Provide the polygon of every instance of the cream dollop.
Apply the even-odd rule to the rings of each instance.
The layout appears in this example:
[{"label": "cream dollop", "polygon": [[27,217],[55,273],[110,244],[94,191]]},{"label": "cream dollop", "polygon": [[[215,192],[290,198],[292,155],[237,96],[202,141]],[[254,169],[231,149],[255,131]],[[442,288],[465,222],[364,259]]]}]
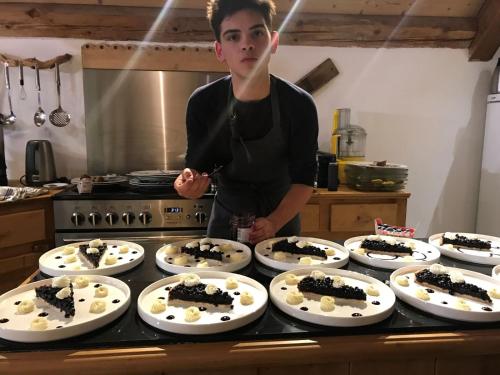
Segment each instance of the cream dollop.
[{"label": "cream dollop", "polygon": [[195,248],[199,246],[199,243],[197,241],[193,241],[188,243],[185,245],[185,247],[190,248]]},{"label": "cream dollop", "polygon": [[341,287],[345,285],[345,282],[341,276],[335,275],[331,277],[332,281],[332,283],[333,287],[337,288]]},{"label": "cream dollop", "polygon": [[201,314],[199,308],[194,306],[190,306],[192,307],[188,307],[185,311],[185,321],[189,322],[193,322],[199,320],[201,316]]},{"label": "cream dollop", "polygon": [[98,314],[104,312],[106,308],[106,304],[105,301],[95,301],[91,303],[90,307],[89,312],[92,313]]},{"label": "cream dollop", "polygon": [[204,244],[206,245],[200,245],[200,250],[202,251],[206,251],[210,250],[210,245],[208,244]]},{"label": "cream dollop", "polygon": [[308,246],[308,242],[301,240],[302,241],[298,241],[296,244],[297,247],[299,248],[303,248],[307,246]]},{"label": "cream dollop", "polygon": [[163,301],[159,299],[156,299],[152,304],[150,309],[151,313],[156,314],[163,312],[166,310],[166,303]]},{"label": "cream dollop", "polygon": [[290,291],[292,292],[288,292],[286,296],[286,301],[288,304],[295,305],[302,303],[304,299],[304,297],[302,293],[298,291]]},{"label": "cream dollop", "polygon": [[226,252],[231,251],[233,250],[233,246],[229,243],[224,243],[219,246],[221,250],[221,251]]},{"label": "cream dollop", "polygon": [[299,260],[299,264],[302,265],[311,265],[312,263],[312,258],[310,257],[301,257]]},{"label": "cream dollop", "polygon": [[298,241],[298,237],[294,236],[290,237],[288,237],[287,240],[288,243],[293,243]]},{"label": "cream dollop", "polygon": [[105,259],[105,264],[108,265],[113,265],[117,263],[117,257],[114,255],[108,255]]},{"label": "cream dollop", "polygon": [[42,331],[47,329],[48,327],[48,320],[44,317],[38,317],[32,321],[30,326],[32,331]]},{"label": "cream dollop", "polygon": [[59,288],[69,287],[71,280],[66,276],[61,276],[53,279],[52,283],[52,287]]},{"label": "cream dollop", "polygon": [[88,286],[89,284],[89,280],[87,277],[83,276],[77,276],[74,281],[74,282],[78,289],[79,288],[84,288]]},{"label": "cream dollop", "polygon": [[444,266],[440,264],[436,263],[437,264],[432,264],[429,269],[433,274],[439,275],[448,273],[448,269]]},{"label": "cream dollop", "polygon": [[322,311],[329,312],[334,310],[335,308],[335,300],[333,297],[329,296],[322,296],[320,300],[320,308]]},{"label": "cream dollop", "polygon": [[99,253],[99,250],[95,247],[90,247],[86,249],[86,253],[89,254],[95,254]]},{"label": "cream dollop", "polygon": [[380,295],[380,293],[378,289],[374,286],[372,285],[370,285],[366,288],[365,293],[371,296],[375,296],[375,297]]},{"label": "cream dollop", "polygon": [[273,252],[273,259],[274,259],[278,261],[282,261],[286,259],[287,258],[287,254],[285,252],[277,251],[278,252]]},{"label": "cream dollop", "polygon": [[209,263],[206,261],[201,261],[203,262],[199,262],[196,267],[199,268],[206,268],[210,267]]},{"label": "cream dollop", "polygon": [[456,270],[453,270],[449,272],[449,274],[451,282],[456,283],[461,283],[465,282],[464,275],[460,272]]},{"label": "cream dollop", "polygon": [[173,255],[178,253],[179,251],[179,247],[174,245],[170,245],[172,244],[165,246],[165,250],[164,250],[167,255]]},{"label": "cream dollop", "polygon": [[240,296],[240,303],[243,305],[249,305],[253,304],[254,300],[254,299],[250,292],[246,291],[243,291]]},{"label": "cream dollop", "polygon": [[358,249],[354,249],[353,252],[358,255],[366,255],[366,250],[363,248],[356,248]]},{"label": "cream dollop", "polygon": [[396,276],[395,280],[398,285],[405,287],[409,286],[409,281],[405,276],[399,275],[400,276]]},{"label": "cream dollop", "polygon": [[174,258],[174,264],[177,265],[183,266],[187,264],[189,261],[189,259],[187,255],[182,254]]},{"label": "cream dollop", "polygon": [[63,254],[66,255],[70,255],[75,253],[76,249],[75,247],[71,246],[66,246],[63,250]]},{"label": "cream dollop", "polygon": [[65,256],[64,263],[67,264],[68,264],[76,262],[77,259],[75,255],[70,255],[66,257]]},{"label": "cream dollop", "polygon": [[461,310],[466,311],[470,311],[471,309],[470,305],[464,300],[460,298],[458,299],[457,299],[455,303],[455,307]]},{"label": "cream dollop", "polygon": [[122,245],[118,247],[118,250],[120,254],[123,254],[128,253],[129,249],[128,246],[124,245]]},{"label": "cream dollop", "polygon": [[310,275],[313,279],[318,280],[323,280],[326,276],[324,272],[317,270],[313,270]]},{"label": "cream dollop", "polygon": [[108,288],[104,286],[99,286],[101,287],[95,288],[95,292],[94,296],[99,298],[103,298],[107,296],[108,296]]},{"label": "cream dollop", "polygon": [[204,238],[199,241],[200,245],[211,244],[211,239],[207,237],[208,238]]},{"label": "cream dollop", "polygon": [[492,298],[496,299],[500,299],[500,290],[496,288],[493,288],[488,291],[488,295]]},{"label": "cream dollop", "polygon": [[219,289],[218,287],[212,284],[208,284],[205,288],[205,293],[209,294],[207,295],[212,295],[216,293]]},{"label": "cream dollop", "polygon": [[299,278],[294,274],[287,274],[285,277],[285,284],[288,285],[297,285],[299,281]]},{"label": "cream dollop", "polygon": [[71,289],[68,287],[64,287],[55,294],[56,298],[61,299],[66,299],[64,298],[70,297],[71,293]]},{"label": "cream dollop", "polygon": [[89,247],[92,248],[96,248],[103,245],[103,242],[99,239],[94,239],[89,242]]},{"label": "cream dollop", "polygon": [[416,297],[422,300],[427,301],[430,299],[428,292],[424,289],[420,288],[418,289],[417,289],[415,293]]},{"label": "cream dollop", "polygon": [[325,252],[327,256],[331,256],[335,255],[336,252],[335,249],[331,248],[327,248],[326,250],[325,248]]},{"label": "cream dollop", "polygon": [[229,289],[234,289],[238,288],[238,281],[233,277],[228,277],[225,282],[226,288]]},{"label": "cream dollop", "polygon": [[33,311],[35,306],[34,302],[31,300],[23,300],[17,307],[17,313],[21,314],[25,314],[29,313]]},{"label": "cream dollop", "polygon": [[181,280],[184,285],[190,287],[197,285],[201,282],[201,281],[200,277],[196,274],[191,273],[189,274],[185,274],[181,275]]}]

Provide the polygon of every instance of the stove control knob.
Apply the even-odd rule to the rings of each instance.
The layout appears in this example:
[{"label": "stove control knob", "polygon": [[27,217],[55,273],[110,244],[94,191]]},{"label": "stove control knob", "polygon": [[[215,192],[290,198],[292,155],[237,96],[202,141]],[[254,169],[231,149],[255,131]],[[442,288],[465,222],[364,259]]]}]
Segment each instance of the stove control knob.
[{"label": "stove control knob", "polygon": [[150,212],[144,211],[139,214],[139,219],[143,225],[145,225],[149,224],[152,220],[152,216]]},{"label": "stove control knob", "polygon": [[71,220],[75,227],[83,225],[85,218],[83,214],[78,212],[74,212],[71,217]]},{"label": "stove control knob", "polygon": [[108,212],[110,213],[106,213],[105,219],[107,223],[111,226],[117,223],[118,221],[118,216],[117,214],[113,212]]},{"label": "stove control knob", "polygon": [[101,222],[102,218],[102,216],[97,212],[91,212],[89,215],[88,219],[92,226],[96,226],[97,225]]},{"label": "stove control knob", "polygon": [[122,219],[125,224],[128,225],[132,224],[135,219],[135,215],[131,212],[126,212],[122,214]]},{"label": "stove control knob", "polygon": [[205,222],[206,218],[206,214],[203,212],[196,212],[195,215],[195,217],[197,221],[199,224],[203,224]]}]

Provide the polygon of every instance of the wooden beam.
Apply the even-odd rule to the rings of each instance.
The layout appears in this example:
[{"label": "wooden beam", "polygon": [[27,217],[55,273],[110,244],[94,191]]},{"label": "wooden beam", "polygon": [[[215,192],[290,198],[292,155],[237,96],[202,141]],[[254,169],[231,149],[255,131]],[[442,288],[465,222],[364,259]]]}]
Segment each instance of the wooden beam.
[{"label": "wooden beam", "polygon": [[211,47],[189,47],[167,46],[146,46],[115,44],[85,44],[82,48],[82,68],[105,69],[127,69],[150,70],[166,70],[173,71],[177,70],[188,71],[219,72],[228,72],[227,67],[223,64],[219,63]]},{"label": "wooden beam", "polygon": [[495,54],[500,45],[500,0],[487,0],[481,10],[478,17],[478,31],[476,37],[472,42],[469,49],[469,59],[485,61],[490,60]]},{"label": "wooden beam", "polygon": [[[318,13],[366,15],[399,15],[455,17],[476,17],[485,0],[390,0],[301,0],[298,10],[303,13]],[[162,7],[167,0],[3,0],[2,3],[61,4],[115,6],[150,7]],[[177,0],[171,2],[171,8],[205,9],[207,0]],[[296,0],[275,0],[276,7],[278,12],[289,12],[293,7]]]},{"label": "wooden beam", "polygon": [[[161,9],[156,8],[102,6],[88,5],[54,5],[0,4],[0,36],[78,38],[100,40],[131,40],[142,41],[148,36],[147,41],[165,43],[212,42],[213,36],[206,20],[204,10],[190,9],[171,9],[157,25],[156,30],[150,31]],[[476,34],[476,24],[474,18],[438,17],[340,15],[331,14],[300,13],[291,17],[281,34],[281,43],[291,45],[330,46],[395,47],[441,47],[462,48],[467,47]],[[276,28],[279,28],[286,16],[285,12],[277,15]]]}]

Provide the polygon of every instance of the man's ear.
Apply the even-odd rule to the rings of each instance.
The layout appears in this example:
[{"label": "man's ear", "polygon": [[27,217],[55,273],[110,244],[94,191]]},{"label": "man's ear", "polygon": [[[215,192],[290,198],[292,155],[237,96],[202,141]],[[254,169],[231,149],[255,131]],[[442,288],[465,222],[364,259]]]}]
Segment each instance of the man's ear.
[{"label": "man's ear", "polygon": [[215,41],[214,44],[214,48],[217,60],[222,63],[226,62],[225,61],[225,58],[222,51],[221,43],[217,41]]},{"label": "man's ear", "polygon": [[279,33],[276,31],[272,31],[271,36],[271,53],[275,53],[278,47],[279,43]]}]

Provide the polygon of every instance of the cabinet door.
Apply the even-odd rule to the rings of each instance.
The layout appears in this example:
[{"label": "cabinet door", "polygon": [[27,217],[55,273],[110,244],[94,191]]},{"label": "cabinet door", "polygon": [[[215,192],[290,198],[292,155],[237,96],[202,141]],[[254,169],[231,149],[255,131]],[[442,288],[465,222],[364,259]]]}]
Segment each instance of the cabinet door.
[{"label": "cabinet door", "polygon": [[45,211],[42,209],[28,211],[2,215],[0,217],[0,248],[4,248],[45,240],[46,236],[45,215]]},{"label": "cabinet door", "polygon": [[319,231],[320,216],[319,212],[320,212],[318,204],[308,204],[301,210],[301,232],[315,232]]},{"label": "cabinet door", "polygon": [[330,231],[335,232],[360,232],[373,233],[374,229],[374,219],[378,217],[382,218],[385,223],[397,224],[397,204],[393,203],[388,203],[386,204],[335,204],[330,206]]}]

